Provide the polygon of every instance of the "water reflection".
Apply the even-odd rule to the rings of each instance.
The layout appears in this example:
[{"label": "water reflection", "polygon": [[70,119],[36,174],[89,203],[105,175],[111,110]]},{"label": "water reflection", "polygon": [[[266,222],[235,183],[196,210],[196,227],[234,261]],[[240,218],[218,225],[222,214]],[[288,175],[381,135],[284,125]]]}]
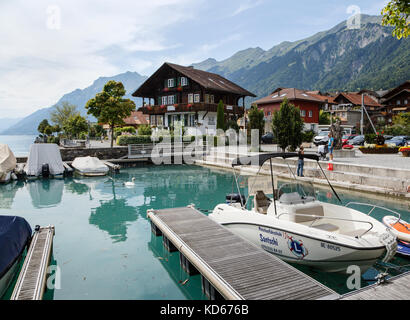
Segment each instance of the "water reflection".
[{"label": "water reflection", "polygon": [[128,223],[136,221],[138,218],[138,212],[137,208],[127,204],[127,198],[121,198],[117,199],[115,183],[113,179],[111,183],[112,189],[113,199],[109,200],[100,200],[100,206],[96,208],[92,209],[91,215],[89,219],[89,223],[96,226],[101,230],[108,232],[108,233],[114,241],[114,243],[126,241],[127,239],[127,231]]},{"label": "water reflection", "polygon": [[11,209],[12,206],[17,192],[19,189],[24,187],[24,182],[20,181],[14,181],[12,182],[4,185],[0,185],[0,208],[3,209]]},{"label": "water reflection", "polygon": [[36,208],[44,208],[55,207],[61,202],[63,194],[64,184],[64,179],[41,179],[27,182],[27,186],[32,202],[33,206]]}]

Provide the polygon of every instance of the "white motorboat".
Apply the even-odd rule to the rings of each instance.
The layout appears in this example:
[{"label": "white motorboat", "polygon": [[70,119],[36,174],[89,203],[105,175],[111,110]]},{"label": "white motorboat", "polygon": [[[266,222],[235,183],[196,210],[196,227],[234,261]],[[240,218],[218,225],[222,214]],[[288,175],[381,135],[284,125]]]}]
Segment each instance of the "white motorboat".
[{"label": "white motorboat", "polygon": [[85,176],[93,177],[94,176],[106,176],[109,170],[108,166],[103,163],[102,161],[95,157],[91,157],[89,156],[87,157],[79,157],[75,158],[71,165],[75,170],[78,174]]},{"label": "white motorboat", "polygon": [[[233,164],[235,177],[239,192],[235,201],[218,205],[208,217],[226,227],[234,233],[246,239],[254,244],[288,262],[310,266],[328,272],[345,272],[349,266],[358,266],[363,273],[379,259],[386,262],[394,257],[397,247],[396,238],[384,224],[364,213],[346,206],[322,202],[317,200],[315,191],[311,183],[297,180],[291,183],[284,184],[276,189],[271,165],[271,182],[270,192],[259,190],[254,192],[253,207],[248,209],[240,193],[238,181],[234,168],[244,163],[249,163],[249,159],[237,158]],[[257,160],[261,169],[265,162],[276,157],[289,158],[299,156],[295,153],[276,153],[260,155]],[[318,156],[305,154],[305,158],[316,160],[321,170]],[[329,184],[336,196],[340,199],[333,187]],[[272,198],[267,197],[269,193],[274,194]]]},{"label": "white motorboat", "polygon": [[8,146],[8,145],[4,144],[0,144],[0,183],[7,183],[11,180],[13,175],[13,171],[16,167],[17,163],[16,159],[14,155]]},{"label": "white motorboat", "polygon": [[24,169],[28,180],[36,179],[41,176],[41,177],[46,178],[50,177],[57,178],[62,178],[64,174],[65,170],[61,155],[60,150],[57,144],[51,144],[37,143],[31,145],[26,165]]}]

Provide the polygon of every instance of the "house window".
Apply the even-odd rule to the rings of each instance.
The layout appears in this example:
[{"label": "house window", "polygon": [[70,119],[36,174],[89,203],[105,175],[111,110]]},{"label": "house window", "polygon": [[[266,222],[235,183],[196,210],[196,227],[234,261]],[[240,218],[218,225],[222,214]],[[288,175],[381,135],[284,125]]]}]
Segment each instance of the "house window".
[{"label": "house window", "polygon": [[200,94],[195,94],[194,97],[194,103],[199,103],[200,101]]},{"label": "house window", "polygon": [[308,115],[310,118],[313,117],[313,112],[311,111],[309,111]]},{"label": "house window", "polygon": [[304,117],[306,116],[306,111],[305,110],[301,110],[300,113],[301,116]]},{"label": "house window", "polygon": [[167,96],[163,96],[162,99],[162,105],[166,105],[168,102],[168,97]]},{"label": "house window", "polygon": [[151,115],[150,118],[150,124],[152,125],[156,125],[156,119],[155,115]]},{"label": "house window", "polygon": [[209,103],[210,102],[210,98],[209,94],[205,94],[205,103]]},{"label": "house window", "polygon": [[210,103],[213,104],[215,103],[215,99],[214,95],[210,95]]},{"label": "house window", "polygon": [[404,101],[405,106],[406,105],[408,104],[408,100],[406,98]]},{"label": "house window", "polygon": [[175,96],[173,95],[169,96],[168,97],[168,103],[169,105],[173,105],[175,102]]},{"label": "house window", "polygon": [[398,100],[397,100],[396,104],[399,105],[400,105],[400,102],[402,101]]},{"label": "house window", "polygon": [[156,118],[156,122],[157,126],[163,126],[164,124],[164,120],[162,115],[158,115]]},{"label": "house window", "polygon": [[195,125],[195,114],[191,114],[190,116],[189,114],[189,127],[194,127]]},{"label": "house window", "polygon": [[172,79],[168,79],[168,88],[173,88],[175,85],[175,81],[172,77]]},{"label": "house window", "polygon": [[194,98],[194,95],[192,94],[188,94],[188,103],[193,103],[194,101],[193,102]]},{"label": "house window", "polygon": [[181,86],[187,86],[188,84],[188,79],[185,77],[181,77]]}]

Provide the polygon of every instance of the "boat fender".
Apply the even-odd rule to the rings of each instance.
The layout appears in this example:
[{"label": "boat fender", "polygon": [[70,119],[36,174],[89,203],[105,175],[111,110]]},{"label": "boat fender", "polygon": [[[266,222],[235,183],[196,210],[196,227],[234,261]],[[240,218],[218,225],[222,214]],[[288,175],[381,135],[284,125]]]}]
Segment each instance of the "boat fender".
[{"label": "boat fender", "polygon": [[51,175],[50,174],[49,164],[43,164],[42,167],[42,176],[43,178],[47,178]]},{"label": "boat fender", "polygon": [[390,261],[395,255],[397,250],[397,237],[391,233],[389,229],[385,229],[388,231],[380,235],[379,240],[386,248],[386,254],[382,261],[386,263]]}]

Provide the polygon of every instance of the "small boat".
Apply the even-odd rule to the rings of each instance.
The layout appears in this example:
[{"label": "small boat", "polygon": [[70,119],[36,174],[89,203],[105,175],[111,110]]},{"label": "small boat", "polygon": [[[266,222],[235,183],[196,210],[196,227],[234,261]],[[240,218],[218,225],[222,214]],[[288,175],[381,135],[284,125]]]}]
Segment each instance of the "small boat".
[{"label": "small boat", "polygon": [[[387,262],[394,257],[397,247],[396,237],[380,222],[367,214],[349,207],[355,203],[350,203],[344,206],[320,201],[316,198],[316,192],[312,184],[304,180],[298,180],[290,168],[295,181],[283,184],[278,188],[272,172],[272,158],[286,158],[298,157],[298,153],[274,153],[264,154],[254,157],[244,157],[235,159],[232,165],[239,196],[241,193],[235,171],[235,167],[245,164],[259,165],[259,173],[265,162],[270,161],[270,170],[271,176],[263,183],[256,183],[257,187],[253,188],[248,181],[248,198],[253,195],[253,207],[248,208],[249,200],[244,201],[240,195],[235,202],[230,194],[227,203],[217,205],[209,217],[252,243],[288,262],[309,266],[328,272],[345,272],[350,265],[357,265],[363,273],[379,260]],[[306,154],[302,157],[316,161],[336,197],[341,202],[340,198],[327,178],[319,162],[319,156],[314,154]],[[272,199],[266,194],[273,194]]]},{"label": "small boat", "polygon": [[407,257],[410,257],[410,243],[402,241],[399,240],[398,243],[397,250],[397,254],[400,255]]},{"label": "small boat", "polygon": [[410,242],[410,225],[408,222],[401,220],[400,216],[396,217],[392,216],[385,216],[383,219],[383,223],[391,229],[393,233],[397,236],[398,239],[406,242]]},{"label": "small boat", "polygon": [[23,218],[14,216],[0,216],[0,293],[0,297],[2,297],[10,285],[18,270],[24,250],[31,240],[32,232],[31,228],[27,221]]},{"label": "small boat", "polygon": [[36,179],[40,177],[47,178],[51,177],[56,178],[62,178],[64,174],[65,170],[61,156],[60,150],[57,144],[36,143],[31,145],[26,165],[24,169],[27,179],[30,180]]},{"label": "small boat", "polygon": [[95,157],[89,157],[91,156],[86,157],[76,157],[72,163],[72,166],[78,174],[85,176],[93,177],[96,176],[106,176],[109,171],[109,170],[108,166],[103,163],[102,161]]},{"label": "small boat", "polygon": [[8,183],[13,177],[13,171],[16,167],[17,163],[16,159],[14,155],[8,146],[8,145],[4,144],[0,144],[0,183]]}]

